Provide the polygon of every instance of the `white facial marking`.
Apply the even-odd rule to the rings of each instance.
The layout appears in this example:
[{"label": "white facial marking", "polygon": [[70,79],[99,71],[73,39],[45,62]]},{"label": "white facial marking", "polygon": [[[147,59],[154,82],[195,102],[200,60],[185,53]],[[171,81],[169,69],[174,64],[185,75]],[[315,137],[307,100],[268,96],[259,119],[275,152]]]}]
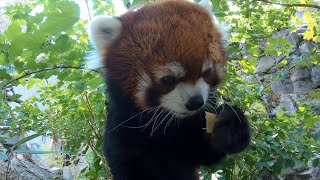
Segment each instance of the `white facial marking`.
[{"label": "white facial marking", "polygon": [[147,87],[148,88],[149,88],[151,84],[151,80],[149,76],[145,73],[141,73],[143,74],[139,77],[137,88],[136,98],[139,100],[143,100],[146,94]]},{"label": "white facial marking", "polygon": [[205,61],[204,62],[204,63],[202,67],[202,72],[206,71],[208,69],[212,69],[213,67],[213,62],[211,60],[207,60]]},{"label": "white facial marking", "polygon": [[178,117],[184,117],[189,116],[196,112],[190,111],[186,108],[186,104],[189,100],[192,97],[196,95],[201,95],[203,98],[204,102],[206,102],[208,98],[209,88],[208,84],[205,82],[203,78],[199,78],[197,82],[194,85],[185,83],[180,83],[176,86],[174,90],[173,90],[169,93],[161,97],[160,101],[161,105],[162,106],[169,110]]},{"label": "white facial marking", "polygon": [[169,69],[174,73],[176,77],[181,77],[185,76],[186,72],[183,67],[183,65],[182,67],[179,63],[175,62],[171,62],[173,63],[168,64],[167,68],[168,66],[168,70]]},{"label": "white facial marking", "polygon": [[215,73],[216,71],[216,73],[220,80],[221,78],[222,80],[224,73],[224,65],[222,64],[217,63],[213,64],[213,62],[209,60],[206,60],[203,65],[202,68],[202,72],[206,71],[208,69],[212,69]]},{"label": "white facial marking", "polygon": [[155,71],[155,75],[157,79],[161,79],[163,77],[167,75],[173,75],[178,78],[183,77],[186,75],[186,72],[182,65],[176,62],[172,62],[168,64],[164,67],[164,70],[161,70]]},{"label": "white facial marking", "polygon": [[214,69],[215,67],[215,71],[219,77],[219,79],[222,79],[224,74],[224,66],[225,65],[221,64],[216,63]]}]

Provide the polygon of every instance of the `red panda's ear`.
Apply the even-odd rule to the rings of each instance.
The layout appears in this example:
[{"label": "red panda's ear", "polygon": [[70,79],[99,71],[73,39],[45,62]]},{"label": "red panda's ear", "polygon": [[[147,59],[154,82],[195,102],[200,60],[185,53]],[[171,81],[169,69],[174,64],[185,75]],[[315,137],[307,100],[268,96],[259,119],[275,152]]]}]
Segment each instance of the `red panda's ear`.
[{"label": "red panda's ear", "polygon": [[219,29],[218,30],[221,34],[221,39],[224,46],[225,47],[227,47],[227,43],[229,36],[229,34],[226,28],[223,24],[220,23],[212,11],[213,7],[212,6],[212,2],[211,4],[210,0],[201,0],[199,3],[199,5],[203,7],[203,8],[207,10],[207,11],[210,15],[215,28]]},{"label": "red panda's ear", "polygon": [[99,62],[102,58],[101,56],[107,55],[106,54],[110,46],[119,35],[122,27],[122,22],[117,18],[105,16],[97,16],[90,24],[89,29],[88,31],[90,40],[96,48],[97,54],[95,55]]}]

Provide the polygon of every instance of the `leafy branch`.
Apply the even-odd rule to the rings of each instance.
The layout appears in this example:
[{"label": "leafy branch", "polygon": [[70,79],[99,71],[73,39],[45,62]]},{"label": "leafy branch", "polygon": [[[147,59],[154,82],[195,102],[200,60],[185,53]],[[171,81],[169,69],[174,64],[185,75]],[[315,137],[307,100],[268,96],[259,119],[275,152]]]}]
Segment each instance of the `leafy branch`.
[{"label": "leafy branch", "polygon": [[[89,70],[89,69],[83,68],[85,67],[68,66],[55,66],[57,67],[47,68],[42,69],[35,71],[31,72],[27,72],[23,75],[17,78],[13,79],[9,81],[1,87],[1,89],[5,89],[6,88],[12,83],[19,80],[31,75],[36,74],[42,72],[49,71],[57,69],[72,69],[85,70]],[[99,72],[95,70],[91,70],[91,68],[90,71],[92,71],[97,73]]]},{"label": "leafy branch", "polygon": [[[101,155],[101,151],[94,146],[94,143],[91,143],[90,139],[89,142],[87,144],[96,156],[97,156],[101,158],[101,160],[104,164],[105,165],[107,164],[106,159]],[[106,166],[101,166],[103,167],[105,171],[109,178],[110,176],[111,178],[111,173],[110,169]]]},{"label": "leafy branch", "polygon": [[320,6],[311,4],[292,4],[276,3],[265,0],[256,0],[257,2],[261,2],[269,4],[278,5],[284,6],[287,7],[308,7],[313,8],[320,9]]},{"label": "leafy branch", "polygon": [[[90,112],[92,120],[93,121],[95,121],[95,117],[94,112],[91,106],[90,102],[88,98],[87,93],[85,93],[84,97],[81,93],[82,98],[81,98],[84,102],[88,108]],[[102,135],[99,133],[100,132],[95,130],[99,128],[98,127],[94,127],[94,125],[90,122],[88,118],[85,117],[85,115],[83,115],[96,136],[96,137],[101,138],[102,138]]]}]

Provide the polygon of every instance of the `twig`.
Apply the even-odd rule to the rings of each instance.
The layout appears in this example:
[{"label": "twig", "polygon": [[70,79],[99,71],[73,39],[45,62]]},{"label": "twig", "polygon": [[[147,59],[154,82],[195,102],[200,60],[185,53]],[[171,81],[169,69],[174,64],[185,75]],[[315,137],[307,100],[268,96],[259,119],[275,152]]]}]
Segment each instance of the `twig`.
[{"label": "twig", "polygon": [[[111,174],[110,169],[105,166],[107,163],[104,157],[105,156],[100,156],[101,159],[104,163],[103,167],[110,178]],[[98,150],[92,145],[90,141],[86,143],[88,144],[88,145],[97,156],[99,156],[99,150]]]},{"label": "twig", "polygon": [[[94,127],[94,126],[88,119],[84,114],[83,112],[84,119],[85,118],[92,130],[96,136],[96,137],[100,138],[102,137],[98,132],[97,134],[96,129],[99,129]],[[94,119],[94,115],[92,110],[90,106],[89,104],[88,106],[88,101],[87,97],[85,98],[81,93],[81,98],[87,106],[88,107],[91,114],[93,121]]]},{"label": "twig", "polygon": [[100,138],[100,137],[95,130],[94,126],[93,125],[88,119],[85,115],[86,114],[82,113],[83,115],[83,116],[89,125],[96,137]]},{"label": "twig", "polygon": [[0,126],[0,130],[10,130],[10,126]]},{"label": "twig", "polygon": [[[6,88],[12,83],[19,80],[31,75],[34,74],[42,72],[47,71],[58,69],[75,69],[84,70],[88,70],[90,69],[87,69],[83,67],[67,66],[56,66],[58,67],[47,68],[31,72],[27,73],[26,73],[23,75],[19,77],[12,80],[11,80],[2,86],[1,89],[5,89]],[[94,70],[90,70],[91,71],[99,73],[97,72],[99,71]]]},{"label": "twig", "polygon": [[320,9],[320,6],[311,4],[287,4],[279,3],[275,3],[265,0],[255,0],[258,2],[263,2],[269,4],[279,5],[289,7],[308,7],[313,8]]},{"label": "twig", "polygon": [[10,149],[10,152],[8,154],[9,159],[8,157],[7,169],[6,171],[5,178],[7,180],[9,180],[8,176],[10,168],[11,160],[12,153]]},{"label": "twig", "polygon": [[93,121],[95,120],[95,116],[92,109],[90,102],[88,98],[88,95],[86,91],[84,95],[84,96],[86,100],[87,106],[89,110]]},{"label": "twig", "polygon": [[[91,104],[89,100],[88,95],[89,94],[85,93],[86,103],[87,101],[87,107],[88,107],[93,121],[95,121],[95,117],[94,112],[92,108]],[[97,137],[101,138],[102,136],[99,132],[99,130],[97,134],[100,135]]]},{"label": "twig", "polygon": [[91,16],[90,9],[88,4],[88,0],[85,0],[88,13],[89,17],[90,21],[91,20]]}]

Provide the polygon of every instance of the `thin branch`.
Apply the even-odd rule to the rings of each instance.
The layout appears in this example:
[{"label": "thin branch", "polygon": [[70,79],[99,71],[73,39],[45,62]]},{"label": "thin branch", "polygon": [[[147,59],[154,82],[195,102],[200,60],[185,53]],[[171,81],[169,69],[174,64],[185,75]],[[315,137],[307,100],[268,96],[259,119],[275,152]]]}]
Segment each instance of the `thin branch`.
[{"label": "thin branch", "polygon": [[11,150],[8,154],[9,158],[8,159],[7,167],[5,176],[5,180],[9,180],[8,174],[9,174],[11,162],[12,154]]},{"label": "thin branch", "polygon": [[[86,104],[91,115],[92,121],[95,121],[95,116],[89,100],[86,92],[85,91],[84,96],[81,94],[83,100],[85,104]],[[99,129],[97,127],[93,127],[94,125],[89,121],[90,120],[86,118],[87,121],[92,128],[92,129],[97,137],[100,138],[102,138],[102,136],[99,132],[98,130],[97,133],[95,129]]]},{"label": "thin branch", "polygon": [[85,0],[88,13],[90,21],[92,19],[91,16],[90,10],[88,2],[88,0]]},{"label": "thin branch", "polygon": [[105,166],[107,163],[104,157],[100,155],[99,150],[95,148],[96,147],[92,145],[90,139],[87,143],[87,144],[95,154],[97,156],[99,156],[104,163],[104,165],[102,166],[105,170],[109,178],[111,176],[111,172],[109,168]]},{"label": "thin branch", "polygon": [[[88,70],[83,67],[66,66],[56,66],[58,67],[47,68],[31,72],[27,73],[26,73],[23,75],[19,77],[12,80],[11,80],[2,86],[1,89],[4,89],[12,83],[19,80],[24,78],[33,74],[36,74],[41,72],[53,70],[58,69],[75,69],[84,70]],[[94,70],[89,70],[91,71],[97,72],[98,74],[98,71]]]},{"label": "thin branch", "polygon": [[87,106],[89,110],[93,121],[95,121],[95,116],[92,108],[89,100],[87,92],[86,93],[85,91],[84,96],[86,100]]},{"label": "thin branch", "polygon": [[320,6],[319,5],[307,4],[287,4],[279,3],[275,3],[265,0],[255,0],[258,2],[263,2],[269,4],[279,5],[289,7],[308,7],[313,8],[320,9]]},{"label": "thin branch", "polygon": [[[95,130],[94,126],[93,125],[88,119],[85,115],[86,114],[82,113],[83,115],[83,116],[92,130],[96,137],[100,138],[100,137]],[[82,98],[83,98],[83,97],[81,94]]]},{"label": "thin branch", "polygon": [[10,130],[11,129],[10,126],[0,126],[0,130]]}]

